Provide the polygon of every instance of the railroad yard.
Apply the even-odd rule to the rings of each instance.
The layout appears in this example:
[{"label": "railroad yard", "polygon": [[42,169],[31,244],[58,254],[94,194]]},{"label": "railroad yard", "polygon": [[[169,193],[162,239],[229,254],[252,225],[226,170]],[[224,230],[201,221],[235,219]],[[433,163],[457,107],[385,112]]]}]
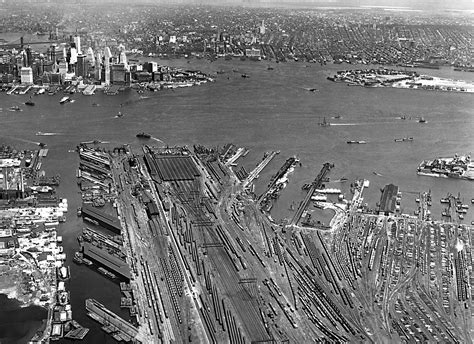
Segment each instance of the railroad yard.
[{"label": "railroad yard", "polygon": [[[82,258],[91,259],[104,275],[121,282],[122,298],[121,305],[130,309],[131,321],[117,317],[101,305],[95,306],[89,301],[90,316],[104,325],[103,329],[118,338],[131,338],[144,343],[178,342],[231,343],[311,342],[315,339],[337,342],[471,342],[471,285],[472,281],[471,228],[464,224],[432,221],[430,213],[431,195],[423,192],[418,200],[418,217],[399,213],[367,212],[363,205],[363,192],[370,182],[357,179],[351,185],[351,200],[339,195],[336,201],[330,201],[332,193],[340,193],[339,189],[324,189],[334,164],[324,163],[311,184],[305,185],[306,195],[287,222],[277,223],[271,219],[270,210],[300,161],[291,156],[274,175],[264,193],[255,196],[253,182],[278,152],[268,152],[252,171],[232,167],[249,150],[228,145],[221,149],[209,149],[203,146],[163,148],[144,146],[140,149],[121,148],[107,154],[82,148],[81,154],[83,174],[96,188],[81,184],[84,202],[82,216],[90,216],[91,224],[109,228],[114,234],[104,234],[93,228],[85,228],[82,237]],[[330,222],[324,225],[315,218],[311,205],[317,208],[332,209],[334,214]],[[103,167],[102,177],[93,174],[94,166]],[[392,195],[399,202],[402,195],[396,192]],[[115,205],[107,211],[108,201]],[[106,200],[105,207],[97,198]]]}]

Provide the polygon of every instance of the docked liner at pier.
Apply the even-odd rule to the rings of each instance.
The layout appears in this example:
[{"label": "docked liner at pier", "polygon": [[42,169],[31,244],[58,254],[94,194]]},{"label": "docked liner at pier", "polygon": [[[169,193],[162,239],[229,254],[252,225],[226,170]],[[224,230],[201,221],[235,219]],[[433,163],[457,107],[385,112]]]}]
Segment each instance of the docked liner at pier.
[{"label": "docked liner at pier", "polygon": [[425,160],[421,162],[417,170],[418,175],[435,177],[452,178],[474,180],[474,163],[471,159],[470,155],[461,155],[455,154],[454,158],[437,158],[433,160]]}]

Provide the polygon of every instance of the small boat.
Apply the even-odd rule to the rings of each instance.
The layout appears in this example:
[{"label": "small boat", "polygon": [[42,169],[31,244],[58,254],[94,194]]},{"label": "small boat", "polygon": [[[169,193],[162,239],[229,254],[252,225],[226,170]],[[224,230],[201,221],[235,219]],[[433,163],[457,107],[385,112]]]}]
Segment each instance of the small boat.
[{"label": "small boat", "polygon": [[100,105],[97,103],[92,103],[92,107],[97,107]]},{"label": "small boat", "polygon": [[8,109],[11,111],[21,111],[21,108],[18,106],[12,106]]},{"label": "small boat", "polygon": [[425,117],[420,117],[418,120],[419,123],[427,123],[426,119],[423,118]]},{"label": "small boat", "polygon": [[458,215],[458,216],[460,220],[463,220],[464,218],[465,217],[461,214]]},{"label": "small boat", "polygon": [[326,121],[326,117],[324,117],[322,123],[321,120],[318,124],[319,126],[326,127],[331,125],[331,123]]},{"label": "small boat", "polygon": [[36,105],[35,104],[30,98],[29,100],[25,102],[25,105],[32,106]]},{"label": "small boat", "polygon": [[360,140],[351,140],[346,142],[348,143],[346,144],[366,144],[367,142],[368,141]]},{"label": "small boat", "polygon": [[267,69],[268,70],[273,70],[274,68],[272,66],[268,66]]},{"label": "small boat", "polygon": [[241,77],[244,78],[249,78],[250,76],[246,74],[241,74]]},{"label": "small boat", "polygon": [[125,116],[119,111],[116,117],[118,117],[119,118]]},{"label": "small boat", "polygon": [[397,138],[393,140],[396,142],[402,142],[413,141],[413,137],[404,137],[402,138]]},{"label": "small boat", "polygon": [[63,96],[59,102],[60,104],[64,104],[70,101],[71,100],[70,97],[66,96],[64,96],[64,98]]},{"label": "small boat", "polygon": [[141,132],[135,135],[137,136],[135,137],[145,139],[150,139],[151,137],[151,135],[147,133],[143,132]]}]

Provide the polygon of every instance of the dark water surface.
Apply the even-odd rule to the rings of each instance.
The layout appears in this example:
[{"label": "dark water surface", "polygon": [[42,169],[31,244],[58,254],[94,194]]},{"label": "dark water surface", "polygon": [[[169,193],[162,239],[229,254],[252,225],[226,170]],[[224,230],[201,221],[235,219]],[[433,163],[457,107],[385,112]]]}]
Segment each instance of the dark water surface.
[{"label": "dark water surface", "polygon": [[[98,139],[118,143],[140,144],[135,133],[145,131],[171,145],[198,144],[213,146],[230,142],[252,149],[242,162],[247,170],[251,170],[267,150],[282,151],[262,173],[257,183],[257,192],[263,191],[269,179],[289,156],[297,154],[303,164],[289,176],[290,182],[275,205],[271,215],[276,219],[291,217],[289,206],[294,201],[298,203],[303,196],[301,185],[314,179],[325,161],[334,162],[336,166],[329,177],[337,180],[341,177],[370,179],[371,184],[365,195],[365,201],[374,207],[380,196],[380,188],[389,183],[399,185],[404,195],[401,207],[407,212],[413,213],[417,192],[432,190],[434,201],[432,212],[434,218],[439,218],[442,210],[438,200],[448,192],[461,194],[467,204],[474,195],[474,182],[416,176],[416,169],[421,160],[439,156],[449,156],[474,152],[474,95],[416,90],[352,87],[327,81],[325,77],[339,69],[347,69],[355,66],[305,67],[304,63],[273,64],[274,70],[267,70],[268,64],[263,62],[219,61],[212,63],[202,60],[169,60],[162,63],[208,72],[225,71],[217,76],[217,82],[197,87],[143,94],[144,98],[132,90],[116,96],[106,96],[100,93],[90,97],[76,94],[74,103],[60,105],[58,101],[63,94],[34,96],[35,107],[22,106],[23,112],[8,112],[7,107],[24,103],[29,96],[0,94],[0,140],[23,148],[33,141],[46,142],[50,150],[44,164],[47,173],[61,173],[62,181],[57,193],[68,199],[70,212],[67,221],[59,229],[72,274],[70,286],[74,319],[93,330],[86,337],[87,343],[115,342],[100,331],[99,326],[85,315],[84,299],[93,297],[124,317],[128,314],[119,308],[120,294],[118,286],[92,270],[72,263],[73,252],[78,248],[76,237],[84,226],[74,213],[81,201],[75,178],[78,161],[77,154],[69,152],[81,141]],[[462,73],[444,69],[437,71],[424,69],[423,73],[458,79],[472,80],[474,73]],[[347,145],[347,140],[367,140],[367,145]],[[317,124],[324,117],[335,125],[323,128]],[[415,137],[413,142],[395,143],[394,138]],[[55,136],[35,136],[36,131],[60,133]],[[474,220],[472,208],[464,219],[466,223]],[[422,116],[427,120],[426,124],[418,124],[415,118]],[[346,189],[348,185],[331,183],[331,187]],[[125,115],[121,118],[114,118],[119,110]],[[317,88],[319,92],[308,92],[305,88]],[[402,114],[413,119],[409,120],[398,119]],[[251,78],[242,78],[240,73],[247,73]],[[100,103],[99,107],[92,107],[92,103]],[[0,308],[0,320],[4,311]],[[336,114],[342,118],[332,119]]]},{"label": "dark water surface", "polygon": [[47,310],[37,306],[33,306],[24,308],[20,308],[19,303],[15,300],[8,299],[5,295],[0,294],[0,343],[4,344],[23,343],[27,343],[31,337],[35,334],[37,328],[41,326],[43,321],[47,316]]}]

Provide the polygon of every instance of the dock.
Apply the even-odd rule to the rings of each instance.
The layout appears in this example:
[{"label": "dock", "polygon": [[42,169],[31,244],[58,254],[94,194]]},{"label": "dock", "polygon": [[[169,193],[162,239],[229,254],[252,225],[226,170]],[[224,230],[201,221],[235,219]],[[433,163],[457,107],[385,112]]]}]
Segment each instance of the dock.
[{"label": "dock", "polygon": [[90,258],[99,263],[103,265],[108,269],[112,271],[129,280],[131,276],[129,267],[126,261],[121,259],[117,256],[109,253],[106,249],[98,247],[84,241],[83,246],[83,252],[84,256]]},{"label": "dock", "polygon": [[279,152],[273,151],[268,155],[259,163],[255,169],[250,172],[248,176],[244,181],[242,185],[244,188],[248,185],[255,179],[258,177],[261,172],[270,162],[275,156]]},{"label": "dock", "polygon": [[101,226],[114,232],[120,235],[122,228],[120,222],[117,217],[108,214],[90,205],[82,203],[82,215],[93,220],[97,221]]},{"label": "dock", "polygon": [[138,329],[130,323],[109,310],[103,305],[94,299],[86,299],[86,308],[88,316],[100,323],[102,325],[103,325],[102,329],[106,332],[111,334],[113,338],[120,342],[120,341],[140,343],[136,338],[138,334]]},{"label": "dock", "polygon": [[326,177],[330,170],[334,165],[330,163],[324,163],[323,167],[317,176],[312,183],[304,199],[300,204],[292,219],[290,223],[293,226],[297,224],[300,219],[310,200],[312,195],[314,194],[315,190],[321,188],[322,185]]}]

